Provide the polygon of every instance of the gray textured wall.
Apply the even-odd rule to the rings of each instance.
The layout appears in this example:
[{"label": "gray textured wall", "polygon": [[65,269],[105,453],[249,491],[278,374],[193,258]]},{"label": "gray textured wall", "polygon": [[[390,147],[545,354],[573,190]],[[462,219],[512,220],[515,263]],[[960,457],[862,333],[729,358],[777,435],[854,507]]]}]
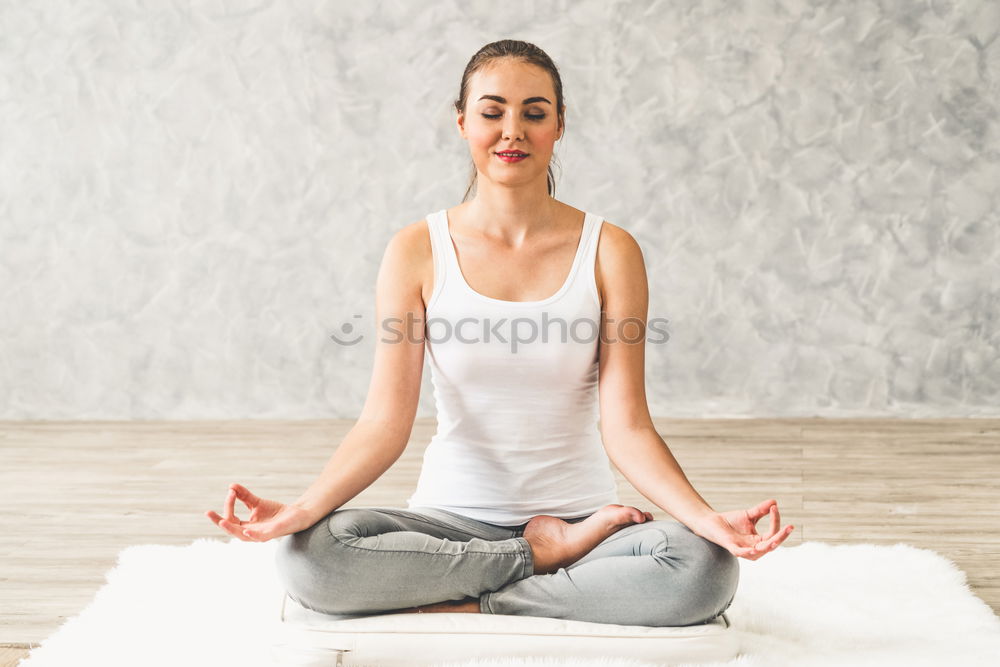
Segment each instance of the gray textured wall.
[{"label": "gray textured wall", "polygon": [[[567,135],[558,148],[557,198],[628,228],[644,248],[651,289],[650,316],[670,319],[668,343],[647,346],[648,394],[653,415],[967,416],[1000,414],[998,296],[1000,145],[1000,5],[992,0],[865,1],[511,2],[352,2],[25,2],[1,1],[0,18],[0,419],[356,417],[365,397],[372,360],[374,281],[385,244],[395,229],[461,200],[471,163],[450,109],[466,59],[489,40],[518,37],[541,45],[561,68],[567,95]],[[328,337],[347,321],[371,332],[361,344],[343,348]],[[420,416],[434,415],[426,371]]]}]

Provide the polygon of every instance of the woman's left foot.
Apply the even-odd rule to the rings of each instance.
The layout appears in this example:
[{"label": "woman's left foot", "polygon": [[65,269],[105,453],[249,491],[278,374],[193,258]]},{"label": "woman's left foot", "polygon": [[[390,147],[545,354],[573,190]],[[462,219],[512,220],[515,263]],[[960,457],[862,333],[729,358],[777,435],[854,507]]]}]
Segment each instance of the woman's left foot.
[{"label": "woman's left foot", "polygon": [[522,534],[532,548],[533,574],[550,574],[579,560],[610,535],[632,524],[653,520],[652,514],[642,511],[635,507],[609,503],[583,521],[571,524],[562,519],[549,515],[537,515],[526,524]]}]

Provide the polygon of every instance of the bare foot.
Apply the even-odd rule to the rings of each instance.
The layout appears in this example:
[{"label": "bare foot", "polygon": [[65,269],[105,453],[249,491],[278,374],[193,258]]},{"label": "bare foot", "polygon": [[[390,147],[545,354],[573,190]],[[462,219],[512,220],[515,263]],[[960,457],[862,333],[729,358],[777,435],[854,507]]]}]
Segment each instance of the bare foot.
[{"label": "bare foot", "polygon": [[534,564],[534,574],[547,574],[572,564],[594,549],[602,540],[626,526],[654,519],[651,514],[630,506],[611,504],[602,508],[582,522],[571,524],[555,516],[541,515],[532,518],[525,527],[523,536],[532,548]]}]

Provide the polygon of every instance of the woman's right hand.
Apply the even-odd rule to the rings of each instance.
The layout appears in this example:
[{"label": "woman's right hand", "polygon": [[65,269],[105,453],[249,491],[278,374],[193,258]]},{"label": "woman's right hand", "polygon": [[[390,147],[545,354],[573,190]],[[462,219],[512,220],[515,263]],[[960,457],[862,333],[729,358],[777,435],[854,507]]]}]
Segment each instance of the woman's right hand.
[{"label": "woman's right hand", "polygon": [[[300,531],[312,526],[316,522],[307,511],[299,506],[260,498],[251,493],[247,488],[237,483],[233,483],[227,496],[225,507],[226,516],[224,517],[211,510],[205,512],[206,516],[226,532],[244,541],[263,542]],[[249,520],[243,521],[235,516],[235,502],[238,497],[251,511]]]}]

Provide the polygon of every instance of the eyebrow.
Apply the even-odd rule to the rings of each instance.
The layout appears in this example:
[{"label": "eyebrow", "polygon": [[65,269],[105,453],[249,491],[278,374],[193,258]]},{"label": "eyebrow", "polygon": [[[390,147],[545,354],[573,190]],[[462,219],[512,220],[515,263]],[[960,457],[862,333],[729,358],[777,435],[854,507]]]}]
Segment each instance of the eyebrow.
[{"label": "eyebrow", "polygon": [[[534,97],[530,97],[523,100],[522,104],[527,105],[536,102],[543,102],[551,104],[551,103],[547,98],[539,96]],[[506,99],[500,96],[487,94],[482,96],[478,101],[485,99],[493,100],[500,103],[507,103]]]}]

